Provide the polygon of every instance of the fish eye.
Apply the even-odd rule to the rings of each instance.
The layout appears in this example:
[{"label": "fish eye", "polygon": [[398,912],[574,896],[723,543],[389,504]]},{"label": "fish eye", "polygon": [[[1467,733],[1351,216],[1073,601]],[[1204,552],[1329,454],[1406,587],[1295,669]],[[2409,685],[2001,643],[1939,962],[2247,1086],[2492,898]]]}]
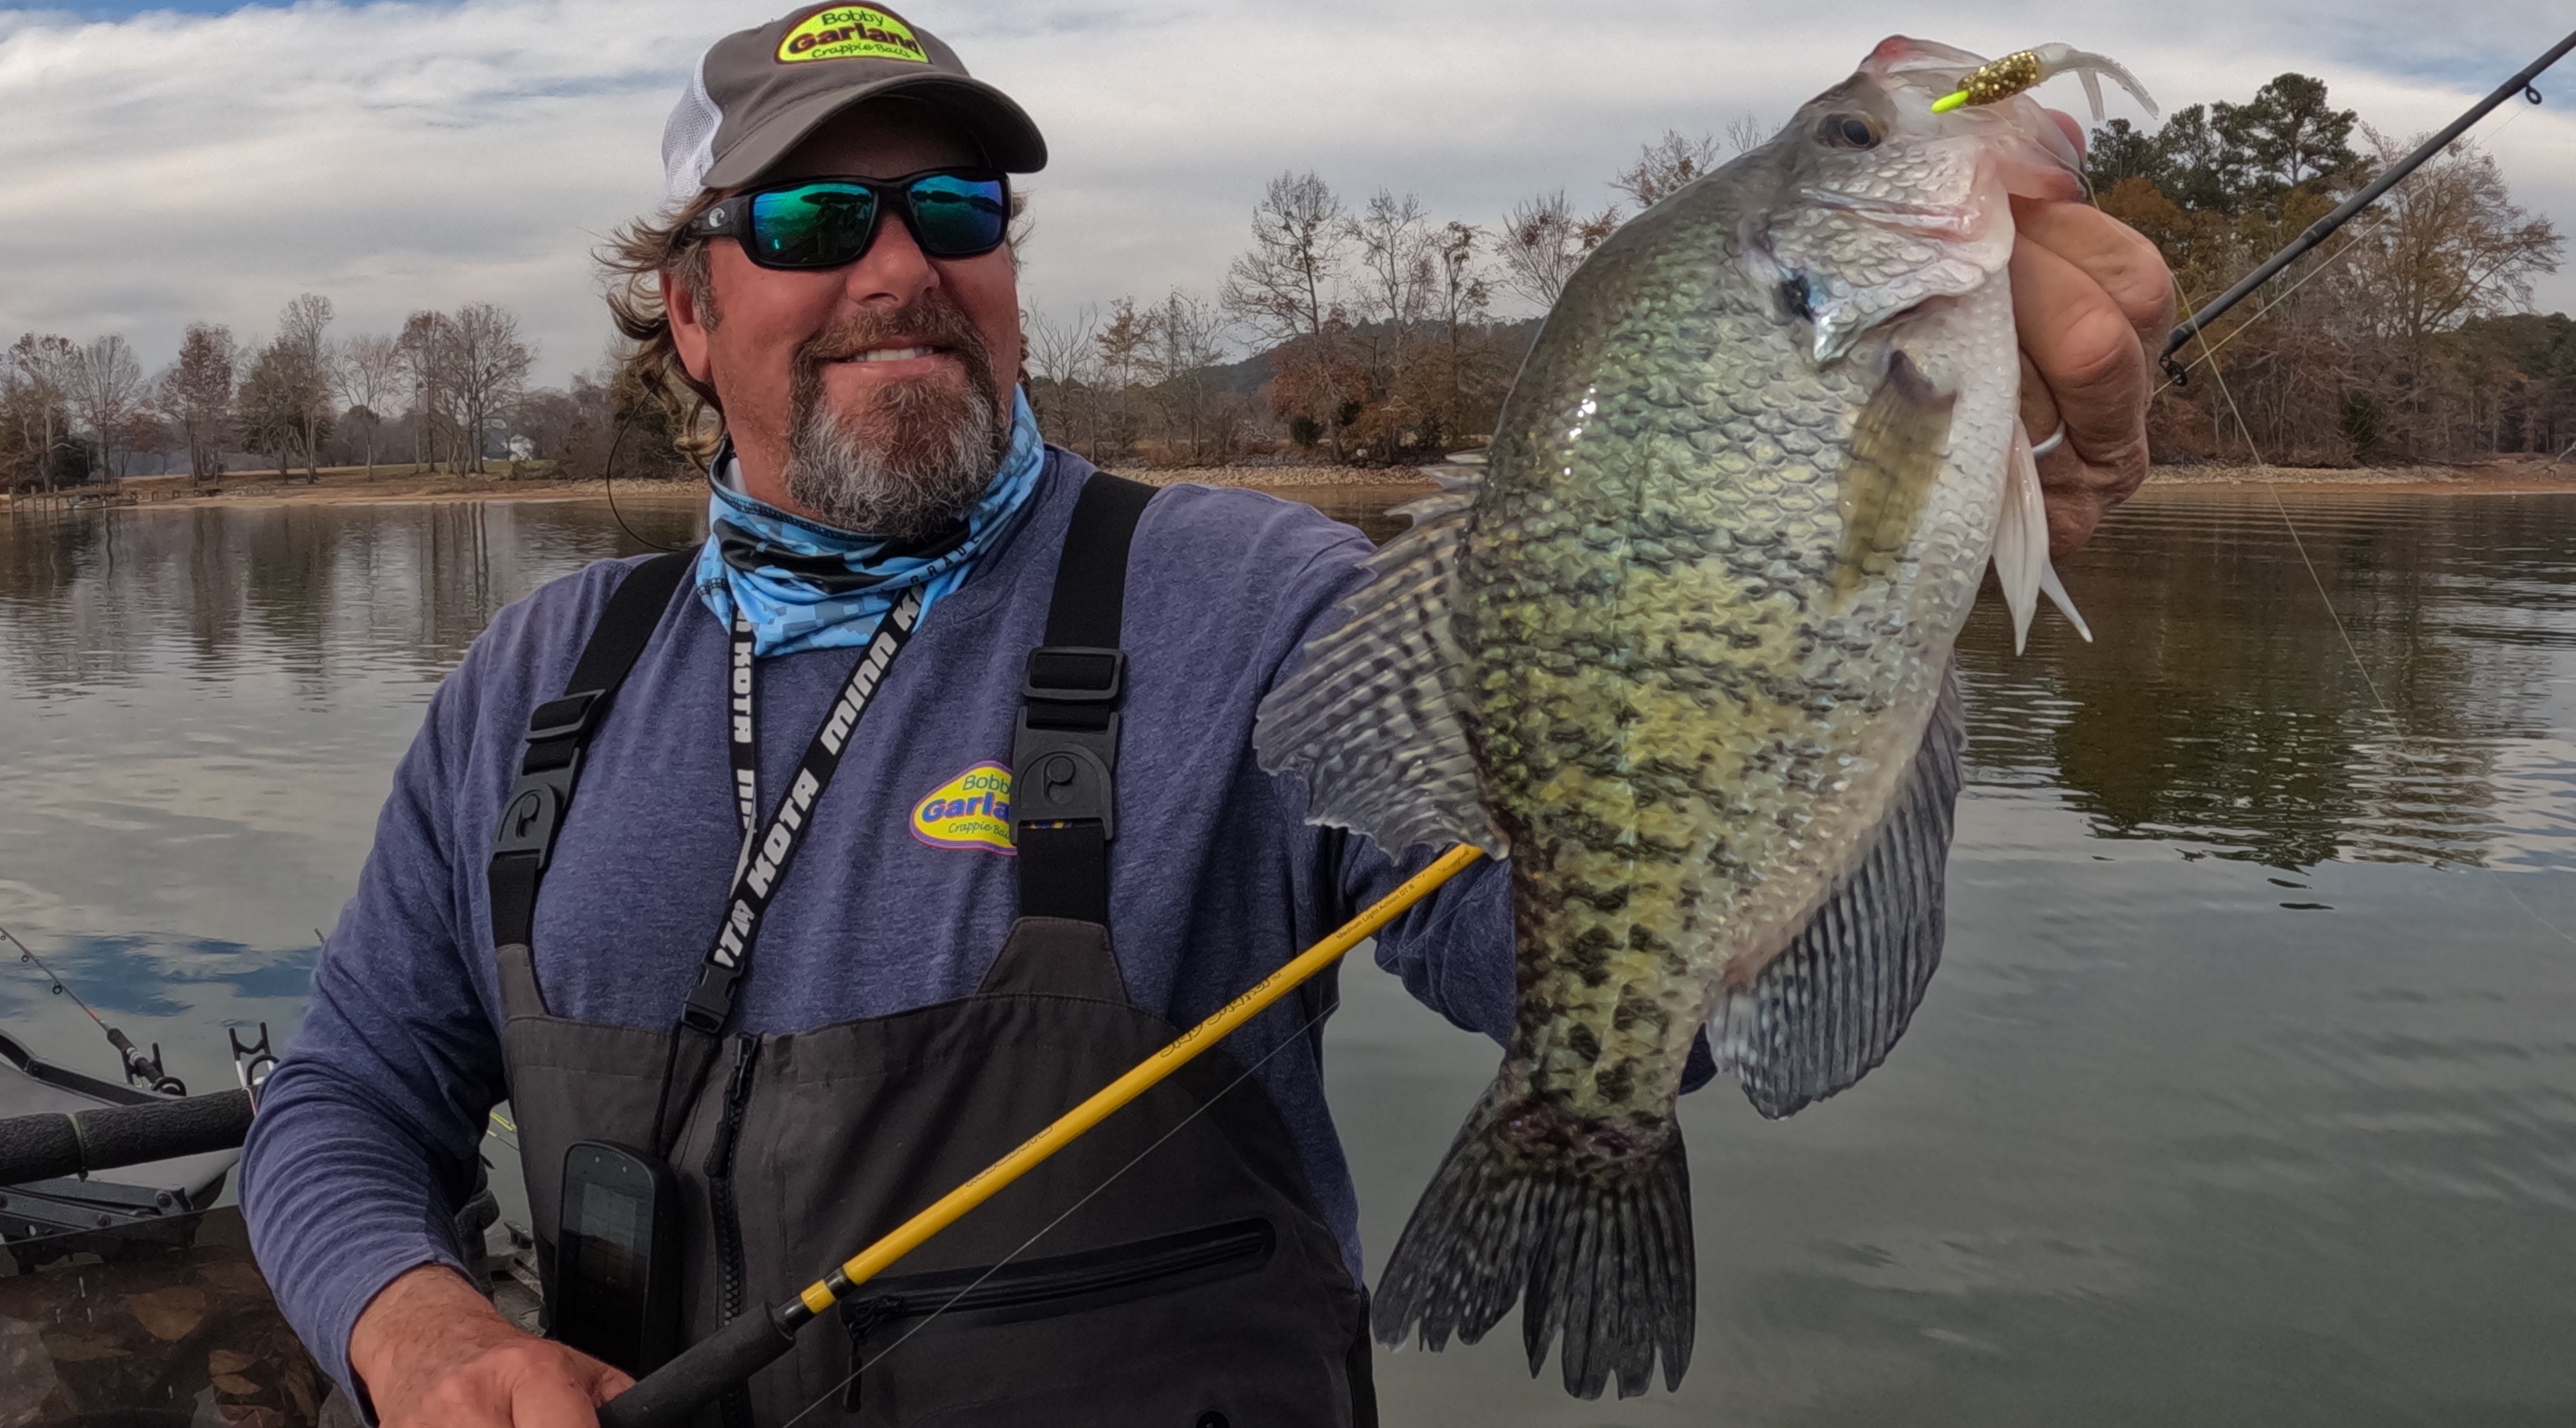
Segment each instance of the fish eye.
[{"label": "fish eye", "polygon": [[1853,149],[1867,149],[1875,147],[1881,140],[1876,126],[1864,116],[1853,114],[1827,115],[1820,126],[1820,136],[1829,146]]}]

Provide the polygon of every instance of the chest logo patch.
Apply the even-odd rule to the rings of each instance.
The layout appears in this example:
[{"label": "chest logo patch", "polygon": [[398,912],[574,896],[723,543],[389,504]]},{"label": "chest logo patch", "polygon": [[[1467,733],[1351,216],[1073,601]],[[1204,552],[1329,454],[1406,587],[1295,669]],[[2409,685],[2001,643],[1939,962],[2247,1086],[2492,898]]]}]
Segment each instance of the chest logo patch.
[{"label": "chest logo patch", "polygon": [[879,8],[861,6],[822,9],[795,26],[781,44],[777,58],[781,63],[846,58],[884,59],[928,63],[928,59],[918,38],[904,22]]},{"label": "chest logo patch", "polygon": [[975,764],[937,788],[915,805],[910,818],[913,837],[931,847],[987,850],[1007,856],[1015,854],[1010,816],[1011,770],[1003,764],[989,760]]}]

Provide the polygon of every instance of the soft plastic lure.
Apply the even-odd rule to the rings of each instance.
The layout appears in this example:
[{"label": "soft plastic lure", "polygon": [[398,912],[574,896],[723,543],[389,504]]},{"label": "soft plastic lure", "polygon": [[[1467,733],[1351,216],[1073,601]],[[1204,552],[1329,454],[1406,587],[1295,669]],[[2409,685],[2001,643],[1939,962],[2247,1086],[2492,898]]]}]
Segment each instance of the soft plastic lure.
[{"label": "soft plastic lure", "polygon": [[2107,58],[2059,42],[2017,52],[1981,65],[1960,80],[1958,89],[1932,102],[1932,113],[1945,113],[1966,105],[1987,105],[2011,98],[2056,76],[2072,72],[2081,77],[2094,121],[2100,123],[2105,113],[2098,75],[2108,74],[2152,113],[2156,108],[2141,84],[2123,66]]}]

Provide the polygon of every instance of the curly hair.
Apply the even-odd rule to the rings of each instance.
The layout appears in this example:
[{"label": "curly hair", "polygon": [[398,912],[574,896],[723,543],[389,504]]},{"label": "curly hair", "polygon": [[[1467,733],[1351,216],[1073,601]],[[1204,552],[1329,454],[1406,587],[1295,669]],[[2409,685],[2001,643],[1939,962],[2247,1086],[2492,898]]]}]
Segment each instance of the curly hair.
[{"label": "curly hair", "polygon": [[690,376],[679,357],[660,287],[665,272],[689,293],[710,330],[720,321],[710,280],[704,241],[690,234],[690,225],[725,194],[708,190],[672,215],[662,219],[640,218],[618,228],[596,255],[609,276],[605,298],[626,348],[619,360],[621,382],[667,411],[675,445],[701,468],[710,460],[724,432],[722,409],[714,388]]}]

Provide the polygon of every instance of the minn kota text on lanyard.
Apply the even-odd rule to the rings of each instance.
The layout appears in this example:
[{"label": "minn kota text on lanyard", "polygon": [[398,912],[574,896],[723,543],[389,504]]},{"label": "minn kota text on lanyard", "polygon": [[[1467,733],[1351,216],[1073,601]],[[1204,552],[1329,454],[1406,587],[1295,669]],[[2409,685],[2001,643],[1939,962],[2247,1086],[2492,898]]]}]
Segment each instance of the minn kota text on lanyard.
[{"label": "minn kota text on lanyard", "polygon": [[738,810],[745,838],[724,917],[681,1018],[687,1025],[710,1035],[720,1032],[730,1016],[736,987],[743,975],[767,907],[802,841],[811,812],[834,776],[850,737],[895,659],[914,632],[922,611],[922,593],[918,588],[906,591],[885,616],[859,658],[827,718],[810,743],[776,812],[757,834],[757,730],[753,691],[754,635],[748,619],[736,615],[729,674],[730,748]]}]

